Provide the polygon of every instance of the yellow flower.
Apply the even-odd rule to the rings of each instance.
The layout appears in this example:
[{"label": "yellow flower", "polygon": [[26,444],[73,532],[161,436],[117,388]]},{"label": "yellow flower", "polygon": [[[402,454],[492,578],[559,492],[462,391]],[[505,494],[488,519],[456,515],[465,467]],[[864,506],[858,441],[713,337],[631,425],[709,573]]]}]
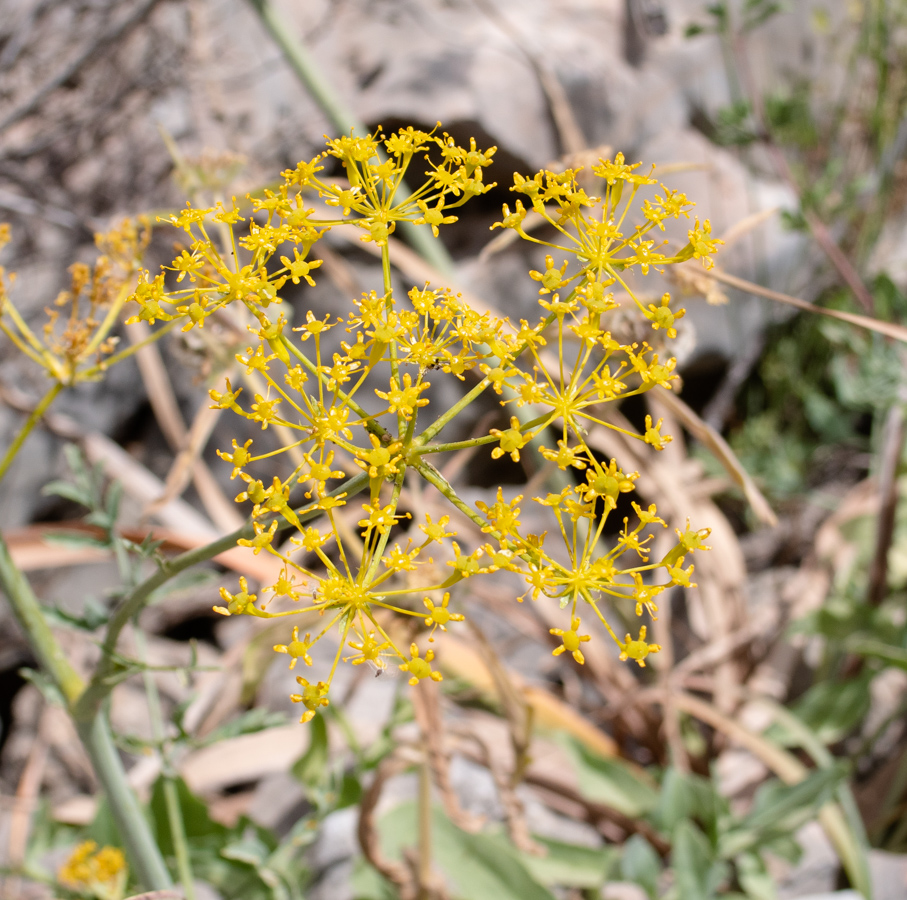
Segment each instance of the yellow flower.
[{"label": "yellow flower", "polygon": [[128,875],[128,868],[122,851],[108,845],[99,849],[94,841],[86,841],[76,847],[66,862],[59,870],[58,877],[61,883],[73,890],[87,892],[100,900],[119,900],[124,896]]},{"label": "yellow flower", "polygon": [[301,703],[307,708],[300,720],[301,725],[313,719],[319,707],[330,705],[327,695],[329,685],[320,681],[315,684],[311,684],[301,676],[297,676],[296,681],[303,689],[301,694],[290,694],[290,700],[295,703]]},{"label": "yellow flower", "polygon": [[578,632],[581,622],[580,618],[575,616],[571,618],[571,625],[569,630],[565,631],[561,629],[557,628],[550,629],[550,634],[561,637],[562,641],[561,645],[556,648],[552,651],[552,655],[557,656],[565,652],[570,652],[577,663],[584,664],[584,656],[580,648],[580,643],[591,641],[591,636],[587,635],[580,635]]},{"label": "yellow flower", "polygon": [[640,667],[645,667],[645,659],[648,654],[657,652],[661,650],[661,646],[656,644],[648,644],[645,639],[646,637],[646,626],[641,626],[638,640],[632,640],[630,633],[627,634],[624,642],[619,643],[622,652],[619,657],[620,660],[634,659]]},{"label": "yellow flower", "polygon": [[497,459],[508,452],[514,462],[518,462],[520,458],[520,449],[528,443],[532,436],[522,434],[519,419],[514,415],[510,421],[511,427],[505,431],[493,428],[489,433],[499,438],[499,446],[492,450],[491,455],[493,459]]},{"label": "yellow flower", "polygon": [[409,685],[416,685],[420,681],[427,678],[437,682],[441,681],[442,677],[441,673],[432,670],[430,664],[434,657],[433,650],[428,650],[424,658],[420,658],[418,645],[411,643],[410,654],[411,658],[406,662],[400,664],[399,668],[404,671],[408,671],[412,676],[409,680]]},{"label": "yellow flower", "polygon": [[291,670],[295,667],[297,660],[301,658],[306,665],[311,666],[313,663],[308,651],[312,645],[311,636],[307,633],[301,642],[298,638],[299,628],[294,626],[292,632],[292,638],[289,644],[285,645],[273,645],[274,652],[283,653],[289,655],[291,659],[289,667]]},{"label": "yellow flower", "polygon": [[436,606],[428,596],[423,599],[423,603],[430,613],[425,619],[425,625],[431,628],[429,640],[433,641],[434,631],[440,627],[442,631],[446,631],[446,624],[450,621],[458,622],[463,621],[465,617],[461,614],[452,613],[448,609],[448,605],[450,598],[450,593],[444,593],[441,604]]}]

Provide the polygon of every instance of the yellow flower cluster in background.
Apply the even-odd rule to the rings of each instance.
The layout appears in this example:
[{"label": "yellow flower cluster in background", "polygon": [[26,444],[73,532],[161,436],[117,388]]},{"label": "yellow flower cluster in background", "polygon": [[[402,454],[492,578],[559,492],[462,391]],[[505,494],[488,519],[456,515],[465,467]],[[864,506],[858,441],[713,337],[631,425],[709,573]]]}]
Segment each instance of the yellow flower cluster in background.
[{"label": "yellow flower cluster in background", "polygon": [[[142,256],[150,238],[150,224],[144,217],[136,221],[127,220],[110,232],[96,235],[96,244],[101,254],[93,266],[77,262],[70,267],[70,288],[58,295],[53,304],[45,309],[47,319],[40,339],[31,329],[10,298],[8,289],[14,279],[0,266],[0,329],[19,351],[46,370],[48,376],[61,386],[71,386],[79,382],[99,379],[108,366],[130,352],[112,357],[119,339],[111,333],[119,323],[123,307],[133,292]],[[0,247],[7,243],[10,237],[8,225],[0,225]]]},{"label": "yellow flower cluster in background", "polygon": [[100,900],[120,900],[124,895],[128,877],[128,868],[122,851],[110,846],[98,847],[95,841],[85,841],[77,846],[58,873],[58,878],[61,883],[71,889],[86,892]]},{"label": "yellow flower cluster in background", "polygon": [[[553,598],[567,611],[556,654],[568,652],[582,664],[583,619],[599,619],[623,657],[640,663],[660,648],[645,641],[646,627],[621,641],[601,609],[606,602],[629,602],[637,615],[657,613],[656,596],[671,585],[691,585],[686,557],[702,547],[708,530],[680,530],[675,548],[661,560],[650,560],[648,527],[666,527],[655,508],[634,505],[636,523],[626,520],[615,542],[603,537],[620,495],[632,492],[637,475],[595,454],[584,440],[591,426],[607,426],[601,404],[673,384],[675,359],[663,359],[646,343],[621,344],[608,329],[616,290],[626,291],[653,327],[671,338],[683,310],[671,309],[669,296],[645,305],[632,291],[626,274],[698,258],[708,267],[716,245],[707,221],[689,228],[689,243],[674,253],[660,237],[666,220],[689,216],[690,201],[616,158],[593,167],[603,186],[602,197],[588,196],[572,170],[515,177],[516,204],[497,225],[550,248],[544,270],[528,273],[538,284],[538,318],[516,322],[475,311],[450,289],[416,285],[402,298],[392,290],[390,237],[401,220],[433,229],[457,220],[450,212],[490,188],[482,179],[495,151],[458,146],[450,136],[407,128],[394,134],[332,139],[325,153],[284,173],[280,188],[251,199],[255,214],[245,218],[237,205],[185,210],[169,220],[190,239],[167,273],[141,274],[134,320],[176,322],[191,330],[219,312],[244,316],[252,339],[236,357],[252,397],[230,382],[210,393],[215,406],[292,437],[280,450],[255,454],[252,440],[218,452],[245,486],[236,500],[250,503],[256,535],[243,543],[282,561],[281,577],[254,595],[243,578],[236,594],[223,589],[220,613],[269,617],[317,612],[320,627],[274,648],[309,667],[312,647],[333,630],[340,639],[329,671],[319,679],[298,678],[304,722],[326,703],[338,662],[401,667],[412,683],[441,677],[417,643],[465,617],[449,606],[455,584],[500,569],[521,575],[530,599]],[[521,526],[521,496],[468,505],[432,464],[436,454],[491,443],[493,456],[517,460],[531,441],[554,467],[574,476],[560,490],[530,499],[550,509],[553,534],[527,534]],[[381,249],[384,287],[353,300],[346,315],[319,318],[310,311],[295,328],[281,310],[281,292],[289,282],[314,284],[323,261],[311,255],[314,245],[333,227],[352,224]],[[399,524],[413,513],[400,502],[407,473],[421,476],[480,529],[485,541],[473,551],[461,547],[450,515]],[[444,443],[441,430],[488,389],[510,413],[510,425],[474,440]],[[435,415],[427,392],[433,380],[453,377],[464,383],[462,399]],[[526,202],[556,230],[551,242],[525,232]],[[641,440],[660,450],[670,439],[648,418]],[[399,185],[420,164],[426,178],[412,195],[403,197]],[[267,458],[279,474],[261,480],[247,470]],[[322,178],[325,160],[339,159],[346,178]],[[280,521],[296,533],[280,547],[275,540]],[[352,519],[345,514],[359,490],[364,497]],[[277,612],[265,608],[273,599],[291,606]],[[279,453],[290,453],[292,462],[279,471]],[[653,195],[635,207],[637,193],[646,188]]]}]

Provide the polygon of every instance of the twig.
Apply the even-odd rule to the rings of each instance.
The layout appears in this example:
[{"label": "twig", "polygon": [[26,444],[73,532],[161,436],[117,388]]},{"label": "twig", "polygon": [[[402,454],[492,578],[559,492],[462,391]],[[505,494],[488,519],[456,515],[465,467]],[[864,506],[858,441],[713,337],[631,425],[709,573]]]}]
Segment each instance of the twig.
[{"label": "twig", "polygon": [[367,861],[383,876],[398,888],[401,900],[414,900],[416,893],[412,877],[406,866],[386,858],[381,848],[375,821],[375,813],[384,785],[388,780],[411,766],[412,762],[399,756],[392,755],[385,758],[378,767],[373,781],[362,797],[357,832],[360,847]]},{"label": "twig", "polygon": [[904,398],[900,398],[888,411],[884,426],[878,476],[880,504],[878,513],[874,554],[869,570],[869,581],[867,593],[867,603],[874,607],[880,605],[887,593],[888,557],[894,535],[895,517],[898,502],[897,473],[905,438]]},{"label": "twig", "polygon": [[411,693],[414,713],[421,732],[430,774],[432,773],[448,818],[462,831],[477,832],[483,823],[483,818],[470,815],[460,805],[450,781],[449,756],[443,747],[444,725],[440,707],[438,688],[435,682],[425,681],[419,683]]},{"label": "twig", "polygon": [[[203,426],[200,432],[192,435],[187,430],[157,345],[153,343],[146,343],[134,353],[156,418],[171,448],[178,454],[186,453],[193,454],[202,448],[208,435]],[[235,522],[235,506],[227,500],[207,465],[196,454],[191,464],[192,478],[203,504],[211,519],[220,525],[229,524],[234,528],[239,527]],[[135,323],[126,327],[127,332],[134,344],[144,344],[152,335],[145,323]],[[162,500],[167,502],[169,492],[165,490]],[[193,447],[193,438],[197,438],[198,447]]]},{"label": "twig", "polygon": [[762,296],[804,310],[840,320],[884,335],[907,344],[907,328],[893,323],[866,316],[820,307],[793,296],[772,290],[751,282],[726,273],[715,267],[703,273],[720,282],[758,296]]}]

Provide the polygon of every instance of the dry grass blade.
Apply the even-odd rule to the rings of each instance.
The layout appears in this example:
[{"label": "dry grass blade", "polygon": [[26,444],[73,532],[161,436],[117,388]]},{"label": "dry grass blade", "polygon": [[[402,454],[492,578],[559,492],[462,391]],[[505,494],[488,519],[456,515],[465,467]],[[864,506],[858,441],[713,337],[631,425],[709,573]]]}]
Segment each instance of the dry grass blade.
[{"label": "dry grass blade", "polygon": [[702,419],[683,401],[675,394],[657,386],[651,394],[652,399],[672,412],[690,433],[712,453],[732,479],[741,489],[758,519],[771,527],[777,526],[778,520],[770,505],[737,458],[728,444],[718,432]]},{"label": "dry grass blade", "polygon": [[770,208],[758,211],[738,221],[720,236],[726,248],[729,244],[730,245],[779,213],[781,207],[776,206]]},{"label": "dry grass blade", "polygon": [[[202,406],[198,411],[186,438],[186,444],[178,454],[167,476],[164,493],[146,509],[147,515],[153,515],[156,509],[181,495],[192,479],[197,478],[204,480],[205,476],[200,467],[200,456],[223,410]],[[218,491],[206,491],[208,512],[221,530],[228,532],[240,528],[245,519],[238,512],[235,504]]]},{"label": "dry grass blade", "polygon": [[[588,442],[608,456],[622,460],[627,471],[634,469],[641,475],[635,487],[639,495],[656,503],[663,517],[677,529],[684,529],[687,514],[694,519],[697,526],[707,525],[711,530],[709,541],[712,551],[698,556],[695,561],[697,588],[686,595],[688,614],[693,631],[704,641],[722,640],[746,621],[747,613],[742,597],[746,568],[739,542],[724,514],[709,500],[695,495],[687,478],[677,476],[684,468],[685,456],[670,463],[662,462],[661,455],[671,452],[671,444],[662,454],[644,453],[642,444],[629,438],[625,432],[635,433],[631,423],[617,410],[607,409],[607,421],[623,431],[597,426],[588,435]],[[744,674],[739,660],[724,659],[720,664],[720,690],[719,705],[726,710],[732,707],[731,689]]]},{"label": "dry grass blade", "polygon": [[[158,347],[152,343],[141,347],[136,353],[136,358],[154,414],[168,442],[175,453],[180,454],[191,446],[190,436],[177,403],[166,369],[163,364]],[[235,508],[225,496],[211,472],[202,460],[194,458],[191,465],[192,478],[206,511],[222,532],[230,532],[235,526]],[[149,338],[151,332],[145,323],[136,323],[124,327],[133,343],[139,343]],[[197,452],[202,450],[205,443],[201,442]],[[167,493],[165,487],[160,495]],[[202,428],[198,437],[202,437]]]},{"label": "dry grass blade", "polygon": [[415,880],[407,867],[385,857],[381,847],[375,819],[377,806],[384,786],[388,780],[411,766],[413,762],[393,754],[384,759],[376,770],[374,779],[362,797],[357,832],[360,847],[367,861],[389,881],[398,888],[401,899],[412,900],[416,897],[417,892]]},{"label": "dry grass blade", "polygon": [[894,535],[898,496],[897,475],[905,438],[905,419],[903,403],[896,403],[888,412],[884,428],[878,477],[880,498],[874,554],[869,570],[869,586],[867,592],[867,601],[872,606],[879,606],[887,595],[888,573],[888,557]]},{"label": "dry grass blade", "polygon": [[411,693],[414,714],[420,730],[434,782],[439,793],[446,813],[451,822],[462,830],[472,833],[478,832],[484,822],[484,817],[474,816],[463,810],[450,781],[450,758],[444,747],[444,723],[440,705],[440,696],[436,683],[429,680],[419,683]]},{"label": "dry grass blade", "polygon": [[293,724],[241,735],[216,742],[191,753],[182,760],[179,766],[180,774],[195,793],[203,794],[257,780],[269,774],[287,771],[308,747],[310,732]]},{"label": "dry grass blade", "polygon": [[702,270],[706,276],[727,285],[758,296],[762,296],[794,307],[806,311],[837,319],[881,334],[901,342],[907,343],[907,327],[884,321],[868,316],[819,307],[796,297],[772,290],[751,282],[726,273],[714,266],[711,270]]},{"label": "dry grass blade", "polygon": [[48,723],[52,710],[45,706],[39,721],[36,735],[16,789],[15,802],[9,818],[8,831],[8,861],[14,867],[20,867],[24,863],[31,824],[31,816],[32,810],[38,799],[48,757],[49,747],[47,736]]},{"label": "dry grass blade", "polygon": [[545,55],[535,52],[522,37],[515,26],[498,10],[497,5],[486,0],[474,0],[488,19],[504,32],[523,55],[535,73],[548,103],[549,109],[557,131],[562,151],[566,154],[580,153],[586,148],[586,140],[563,86],[554,73]]},{"label": "dry grass blade", "polygon": [[[113,441],[100,434],[89,434],[84,437],[83,444],[86,456],[92,464],[101,463],[106,476],[120,482],[128,495],[145,506],[150,506],[164,491],[165,487],[162,481]],[[178,531],[196,534],[206,542],[214,540],[221,535],[205,517],[184,501],[176,499],[155,510],[155,517],[166,527]]]}]

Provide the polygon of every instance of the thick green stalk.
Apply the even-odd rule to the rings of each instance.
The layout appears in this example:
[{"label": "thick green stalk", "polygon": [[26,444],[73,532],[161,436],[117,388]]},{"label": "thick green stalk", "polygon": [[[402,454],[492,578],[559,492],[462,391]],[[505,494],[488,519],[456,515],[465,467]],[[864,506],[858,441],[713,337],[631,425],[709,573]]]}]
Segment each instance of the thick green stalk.
[{"label": "thick green stalk", "polygon": [[[96,775],[104,790],[137,878],[148,889],[161,889],[171,886],[170,877],[138,802],[128,783],[121,761],[112,740],[105,715],[99,708],[93,718],[77,723],[78,732],[92,763]],[[13,561],[5,542],[0,534],[0,585],[42,668],[50,677],[71,708],[82,692],[84,683],[69,663],[46,621],[38,601],[27,580]]]},{"label": "thick green stalk", "polygon": [[16,436],[0,463],[0,479],[1,481],[24,442],[64,386],[57,380],[40,401]]},{"label": "thick green stalk", "polygon": [[[186,900],[196,900],[195,883],[190,860],[188,844],[179,796],[170,759],[165,747],[165,732],[159,692],[152,673],[146,669],[143,674],[144,683],[153,739],[157,746],[162,765],[162,773],[164,798],[179,880]],[[144,635],[141,631],[136,631],[137,647],[143,663],[147,663],[146,646]]]},{"label": "thick green stalk", "polygon": [[137,880],[146,888],[152,890],[163,890],[172,886],[172,880],[145,816],[129,783],[113,740],[105,714],[99,711],[92,721],[76,723],[79,735],[90,757],[93,769],[103,789],[109,804],[119,836],[122,840]]},{"label": "thick green stalk", "polygon": [[[269,0],[248,0],[251,4],[297,76],[338,131],[348,134],[352,128],[363,135],[367,133],[367,129],[354,112],[339,96],[300,41],[295,38],[290,28]],[[428,228],[421,228],[408,221],[403,221],[401,225],[415,249],[426,261],[444,275],[452,273],[454,265],[442,242],[434,237]],[[401,182],[396,192],[401,204],[412,194],[405,183]]]},{"label": "thick green stalk", "polygon": [[39,603],[27,580],[15,564],[3,537],[0,533],[0,588],[6,596],[16,618],[27,638],[42,669],[49,675],[68,703],[74,702],[83,691],[84,682],[70,664],[47,623]]}]

